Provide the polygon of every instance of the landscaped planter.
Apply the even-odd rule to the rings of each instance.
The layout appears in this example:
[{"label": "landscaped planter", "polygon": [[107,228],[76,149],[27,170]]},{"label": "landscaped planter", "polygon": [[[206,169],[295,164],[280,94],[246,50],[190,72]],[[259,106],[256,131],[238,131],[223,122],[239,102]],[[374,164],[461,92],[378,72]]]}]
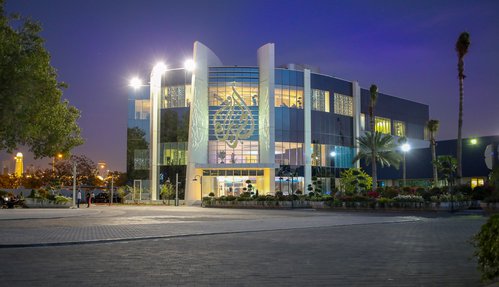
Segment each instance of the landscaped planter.
[{"label": "landscaped planter", "polygon": [[499,202],[492,202],[488,203],[484,202],[482,202],[481,201],[480,206],[485,212],[490,213],[499,213]]},{"label": "landscaped planter", "polygon": [[[350,201],[344,202],[322,201],[305,201],[301,200],[291,201],[239,201],[235,200],[231,201],[226,201],[213,200],[209,201],[204,201],[202,206],[209,207],[221,207],[244,208],[311,208],[320,209],[369,210],[405,210],[438,211],[445,211],[465,209],[469,208],[471,202],[467,201],[459,202],[435,202],[431,203],[417,202],[383,202],[383,203],[371,201],[355,202]],[[499,205],[491,205],[491,209],[499,213]]]},{"label": "landscaped planter", "polygon": [[72,202],[59,203],[53,202],[55,201],[50,201],[46,199],[30,198],[25,198],[25,205],[30,208],[68,208],[72,206]]}]

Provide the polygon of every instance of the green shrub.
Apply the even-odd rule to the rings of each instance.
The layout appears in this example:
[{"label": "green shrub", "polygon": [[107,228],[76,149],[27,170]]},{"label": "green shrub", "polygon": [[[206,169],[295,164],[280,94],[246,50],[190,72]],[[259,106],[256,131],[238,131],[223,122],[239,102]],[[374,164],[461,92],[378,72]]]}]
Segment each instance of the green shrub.
[{"label": "green shrub", "polygon": [[226,195],[226,201],[235,201],[237,197],[232,195],[228,195],[227,197]]},{"label": "green shrub", "polygon": [[489,281],[499,276],[499,213],[490,217],[487,222],[482,226],[480,232],[473,237],[473,244],[476,249],[474,254],[478,261],[478,267],[481,272],[481,277],[483,281]]},{"label": "green shrub", "polygon": [[485,198],[484,201],[488,203],[492,203],[499,202],[499,192],[497,191],[495,191],[491,193],[491,195]]},{"label": "green shrub", "polygon": [[422,195],[427,193],[426,189],[423,187],[417,187],[415,190],[416,195],[418,195],[422,196]]},{"label": "green shrub", "polygon": [[275,197],[282,197],[283,196],[283,192],[282,191],[278,191],[276,192],[275,193]]},{"label": "green shrub", "polygon": [[488,186],[476,186],[473,190],[471,197],[474,200],[483,200],[488,197],[492,194],[492,188]]},{"label": "green shrub", "polygon": [[414,202],[419,203],[424,202],[424,200],[421,196],[413,195],[399,195],[392,199],[396,202]]},{"label": "green shrub", "polygon": [[71,199],[67,197],[60,195],[58,195],[54,197],[55,199],[55,203],[57,204],[61,204],[69,202]]},{"label": "green shrub", "polygon": [[414,194],[414,190],[410,187],[406,187],[408,186],[402,188],[402,193],[405,194]]},{"label": "green shrub", "polygon": [[396,197],[399,193],[399,190],[394,187],[387,187],[381,194],[382,197],[388,198],[392,198]]},{"label": "green shrub", "polygon": [[357,202],[364,202],[372,200],[369,197],[361,195],[357,195],[357,194],[352,196],[352,201]]},{"label": "green shrub", "polygon": [[381,197],[382,198],[378,198],[377,201],[379,203],[383,205],[386,204],[394,202],[394,200],[393,199]]},{"label": "green shrub", "polygon": [[440,196],[442,194],[442,190],[438,187],[432,187],[434,188],[430,189],[430,195],[433,196]]},{"label": "green shrub", "polygon": [[310,192],[308,195],[310,197],[312,197],[316,194],[314,192]]},{"label": "green shrub", "polygon": [[212,192],[210,192],[209,195],[209,197],[213,197],[216,195]]}]

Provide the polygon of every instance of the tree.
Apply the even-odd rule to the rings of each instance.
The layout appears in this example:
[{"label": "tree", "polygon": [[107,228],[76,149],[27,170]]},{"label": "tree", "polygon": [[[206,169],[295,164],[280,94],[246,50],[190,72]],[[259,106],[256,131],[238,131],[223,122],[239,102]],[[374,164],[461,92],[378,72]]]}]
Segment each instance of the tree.
[{"label": "tree", "polygon": [[[376,103],[378,95],[378,87],[374,84],[372,84],[370,88],[370,96],[369,111],[370,121],[371,133],[376,133],[375,125],[374,110]],[[377,173],[377,167],[375,163],[371,167],[371,172],[373,176],[374,180],[374,184],[373,188],[376,189],[377,187],[377,177],[375,176]],[[371,154],[371,162],[376,162],[375,156],[376,154],[376,146],[373,142],[371,145],[373,149],[374,148]],[[374,137],[371,138],[374,139]]]},{"label": "tree", "polygon": [[453,156],[447,155],[442,155],[437,157],[437,159],[435,163],[436,165],[441,178],[445,179],[448,183],[448,184],[452,185],[453,183],[457,168],[457,160]]},{"label": "tree", "polygon": [[438,133],[439,126],[439,122],[440,121],[431,119],[427,123],[427,128],[429,132],[430,136],[430,141],[432,157],[433,175],[434,186],[438,186],[438,178],[437,165],[435,164],[436,160],[436,142],[435,138],[437,131]]},{"label": "tree", "polygon": [[83,143],[76,120],[80,117],[80,112],[66,101],[62,101],[62,89],[67,87],[65,83],[58,83],[56,69],[50,65],[50,56],[44,47],[44,39],[40,36],[41,26],[32,20],[18,16],[5,16],[4,1],[0,0],[0,118],[0,150],[5,150],[10,153],[20,145],[27,145],[36,158],[51,156],[59,152],[67,153],[74,147]]},{"label": "tree", "polygon": [[377,100],[378,94],[378,87],[374,84],[372,84],[370,88],[370,99],[369,110],[370,122],[371,132],[375,132],[375,127],[374,112],[374,108]]},{"label": "tree", "polygon": [[377,187],[377,171],[376,167],[377,163],[380,163],[382,167],[387,166],[395,166],[398,170],[398,166],[401,160],[400,154],[395,151],[397,146],[392,136],[376,132],[366,132],[364,136],[357,138],[357,141],[359,145],[359,151],[353,160],[354,163],[359,160],[364,159],[367,165],[371,164],[375,168],[372,168],[372,174],[373,182],[372,187],[375,191]]},{"label": "tree", "polygon": [[373,181],[371,177],[360,168],[350,168],[340,173],[340,186],[342,190],[347,195],[352,195],[359,192],[361,187],[364,191],[370,189]]},{"label": "tree", "polygon": [[458,68],[459,90],[459,107],[458,128],[457,151],[457,176],[460,180],[462,176],[462,129],[463,107],[463,98],[464,94],[463,87],[465,77],[464,72],[464,56],[467,54],[470,43],[470,36],[468,32],[464,32],[460,34],[455,46],[455,49],[458,55]]},{"label": "tree", "polygon": [[97,172],[98,174],[97,166],[92,160],[87,157],[83,155],[72,155],[69,159],[65,159],[58,161],[55,165],[56,175],[60,178],[62,183],[66,185],[71,185],[73,177],[73,166],[76,162],[77,180],[78,184],[92,185],[96,185],[97,179]]}]

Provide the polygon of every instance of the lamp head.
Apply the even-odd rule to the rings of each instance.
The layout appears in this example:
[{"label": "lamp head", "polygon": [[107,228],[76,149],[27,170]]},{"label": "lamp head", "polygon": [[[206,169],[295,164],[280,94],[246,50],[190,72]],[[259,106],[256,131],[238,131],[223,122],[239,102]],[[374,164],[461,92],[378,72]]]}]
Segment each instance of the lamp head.
[{"label": "lamp head", "polygon": [[411,147],[408,143],[405,143],[401,146],[401,150],[404,152],[406,152],[410,151]]},{"label": "lamp head", "polygon": [[130,80],[129,86],[135,89],[138,89],[143,86],[142,81],[140,78],[136,77],[135,77]]},{"label": "lamp head", "polygon": [[189,59],[187,59],[184,63],[184,69],[187,71],[191,72],[196,69],[196,65],[194,61],[195,60]]}]

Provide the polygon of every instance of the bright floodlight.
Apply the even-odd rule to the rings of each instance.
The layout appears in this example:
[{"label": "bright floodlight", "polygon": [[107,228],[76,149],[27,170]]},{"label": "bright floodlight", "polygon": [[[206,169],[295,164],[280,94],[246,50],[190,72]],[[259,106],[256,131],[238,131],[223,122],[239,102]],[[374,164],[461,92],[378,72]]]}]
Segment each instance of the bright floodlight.
[{"label": "bright floodlight", "polygon": [[161,74],[163,74],[167,71],[167,67],[163,62],[159,62],[154,66],[153,71],[153,72]]},{"label": "bright floodlight", "polygon": [[140,78],[136,77],[135,77],[131,79],[130,82],[129,86],[135,89],[137,89],[141,87],[142,86],[142,82]]},{"label": "bright floodlight", "polygon": [[192,72],[196,67],[194,60],[190,59],[189,59],[184,62],[184,66],[185,70],[190,71],[188,72]]},{"label": "bright floodlight", "polygon": [[336,152],[335,151],[331,151],[330,154],[331,157],[335,157],[336,156]]},{"label": "bright floodlight", "polygon": [[410,151],[411,147],[408,143],[406,143],[402,145],[401,148],[403,152],[407,152]]},{"label": "bright floodlight", "polygon": [[470,142],[472,145],[476,145],[477,144],[477,140],[478,139],[474,138],[470,140]]}]

